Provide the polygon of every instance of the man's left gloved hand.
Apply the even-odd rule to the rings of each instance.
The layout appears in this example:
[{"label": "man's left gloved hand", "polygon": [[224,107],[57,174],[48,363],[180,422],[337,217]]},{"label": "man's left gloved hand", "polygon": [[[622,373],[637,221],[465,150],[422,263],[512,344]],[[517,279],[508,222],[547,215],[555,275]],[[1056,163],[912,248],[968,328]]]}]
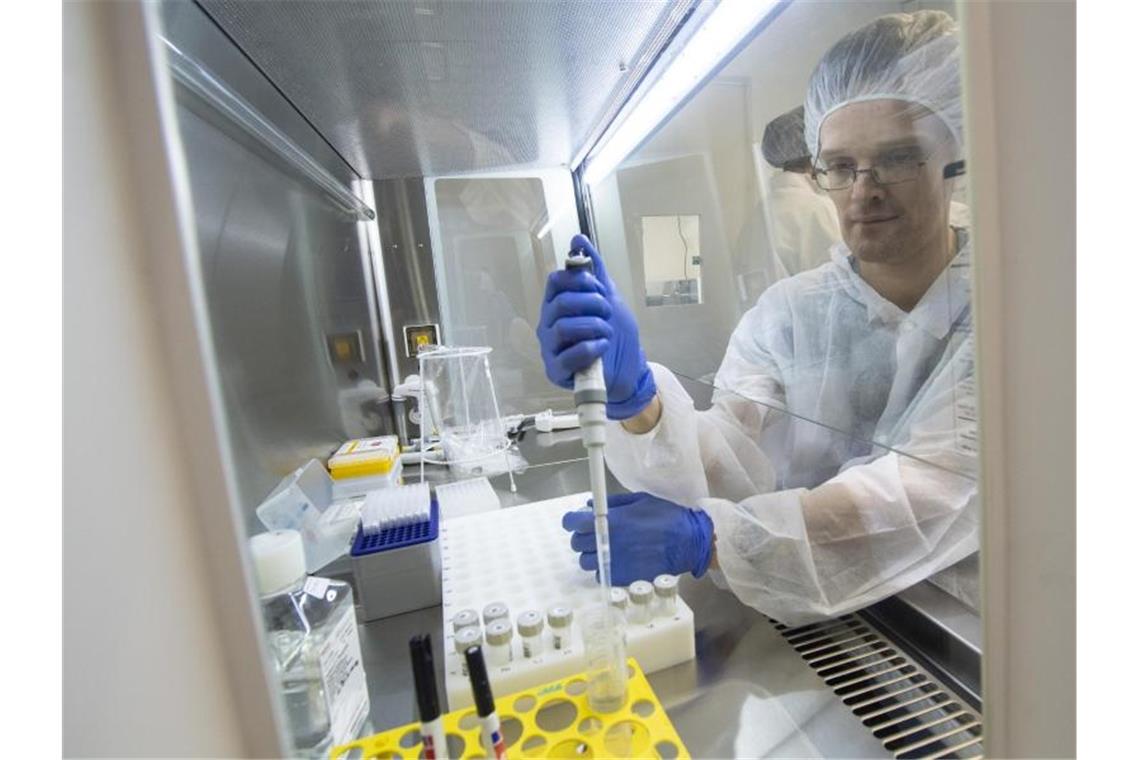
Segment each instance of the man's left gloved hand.
[{"label": "man's left gloved hand", "polygon": [[[643,492],[613,495],[608,498],[608,521],[610,536],[613,585],[625,586],[637,580],[650,580],[662,573],[677,575],[689,572],[698,577],[705,573],[711,560],[713,544],[713,526],[711,518],[703,511],[685,507]],[[578,510],[566,513],[562,520],[562,527],[572,533],[571,548],[580,553],[579,564],[583,569],[598,571],[597,550],[591,499],[591,510]]]}]

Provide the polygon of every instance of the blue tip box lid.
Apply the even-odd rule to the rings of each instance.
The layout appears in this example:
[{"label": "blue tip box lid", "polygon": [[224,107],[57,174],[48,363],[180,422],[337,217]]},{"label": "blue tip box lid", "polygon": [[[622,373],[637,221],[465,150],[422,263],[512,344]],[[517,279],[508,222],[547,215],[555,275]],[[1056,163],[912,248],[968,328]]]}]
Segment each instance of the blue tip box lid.
[{"label": "blue tip box lid", "polygon": [[428,520],[384,529],[374,534],[365,535],[359,525],[351,548],[351,555],[356,557],[405,547],[432,541],[438,537],[439,523],[439,507],[438,502],[433,495],[431,501]]}]

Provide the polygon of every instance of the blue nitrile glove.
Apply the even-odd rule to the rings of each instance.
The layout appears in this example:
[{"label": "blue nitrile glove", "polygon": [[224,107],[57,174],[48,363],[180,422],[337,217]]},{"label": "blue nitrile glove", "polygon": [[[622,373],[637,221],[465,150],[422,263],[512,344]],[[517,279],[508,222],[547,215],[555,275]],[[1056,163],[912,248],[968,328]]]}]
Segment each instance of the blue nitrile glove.
[{"label": "blue nitrile glove", "polygon": [[[689,571],[698,578],[705,573],[711,560],[713,544],[713,522],[705,512],[685,507],[643,492],[613,495],[608,498],[608,520],[610,536],[612,584],[625,586],[637,580],[650,580],[663,573],[679,575]],[[593,513],[592,509],[567,512],[562,519],[562,527],[572,533],[571,548],[580,553],[579,564],[583,569],[597,571],[598,565]]]},{"label": "blue nitrile glove", "polygon": [[549,275],[536,333],[539,340],[547,377],[555,384],[566,389],[572,389],[574,374],[589,367],[598,357],[602,357],[607,394],[607,417],[620,421],[635,416],[647,406],[658,391],[640,346],[637,326],[632,312],[624,302],[606,271],[601,256],[585,235],[576,235],[571,242],[571,250],[583,249],[593,260],[594,274],[581,270],[558,270]]}]

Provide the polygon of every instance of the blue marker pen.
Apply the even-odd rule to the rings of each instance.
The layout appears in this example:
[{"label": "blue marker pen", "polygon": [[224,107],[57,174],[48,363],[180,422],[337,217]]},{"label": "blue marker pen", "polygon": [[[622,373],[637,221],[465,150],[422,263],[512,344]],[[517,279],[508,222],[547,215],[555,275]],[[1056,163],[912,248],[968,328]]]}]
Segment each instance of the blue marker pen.
[{"label": "blue marker pen", "polygon": [[507,756],[505,743],[503,738],[499,719],[495,711],[494,700],[480,646],[473,646],[466,651],[465,656],[476,709],[482,726],[481,739],[487,757],[497,760],[506,760]]}]

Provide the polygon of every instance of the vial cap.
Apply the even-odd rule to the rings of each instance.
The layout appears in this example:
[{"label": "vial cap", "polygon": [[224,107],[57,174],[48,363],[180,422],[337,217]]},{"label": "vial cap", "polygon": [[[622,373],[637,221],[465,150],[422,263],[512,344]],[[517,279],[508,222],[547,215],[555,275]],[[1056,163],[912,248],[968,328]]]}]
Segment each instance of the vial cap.
[{"label": "vial cap", "polygon": [[513,629],[508,621],[500,619],[493,621],[486,626],[486,640],[488,644],[497,646],[502,645],[509,644],[513,636]]},{"label": "vial cap", "polygon": [[676,596],[678,592],[678,577],[673,575],[663,574],[655,578],[653,584],[655,590],[657,594],[663,597],[667,597]]},{"label": "vial cap", "polygon": [[518,627],[519,633],[523,636],[531,637],[538,635],[542,632],[544,625],[544,620],[541,614],[535,610],[528,610],[519,615],[518,620]]},{"label": "vial cap", "polygon": [[463,609],[452,618],[453,631],[457,632],[463,628],[479,625],[480,621],[478,613],[473,609]]},{"label": "vial cap", "polygon": [[506,604],[502,602],[492,602],[484,607],[483,612],[483,618],[484,624],[489,624],[495,620],[509,617],[509,610]]},{"label": "vial cap", "polygon": [[627,606],[629,600],[629,596],[625,589],[621,588],[611,588],[610,593],[610,604],[624,610]]},{"label": "vial cap", "polygon": [[482,644],[482,632],[476,627],[468,627],[462,629],[455,633],[454,640],[455,647],[458,653],[463,654],[469,647]]},{"label": "vial cap", "polygon": [[636,604],[646,604],[650,603],[654,595],[654,586],[647,581],[639,580],[631,584],[628,591],[631,601]]},{"label": "vial cap", "polygon": [[549,608],[547,612],[547,618],[549,623],[552,628],[561,628],[570,626],[573,618],[573,609],[562,605]]},{"label": "vial cap", "polygon": [[258,534],[251,537],[249,542],[256,584],[260,595],[265,596],[279,592],[293,585],[306,576],[304,549],[301,534],[295,530],[278,530]]}]

